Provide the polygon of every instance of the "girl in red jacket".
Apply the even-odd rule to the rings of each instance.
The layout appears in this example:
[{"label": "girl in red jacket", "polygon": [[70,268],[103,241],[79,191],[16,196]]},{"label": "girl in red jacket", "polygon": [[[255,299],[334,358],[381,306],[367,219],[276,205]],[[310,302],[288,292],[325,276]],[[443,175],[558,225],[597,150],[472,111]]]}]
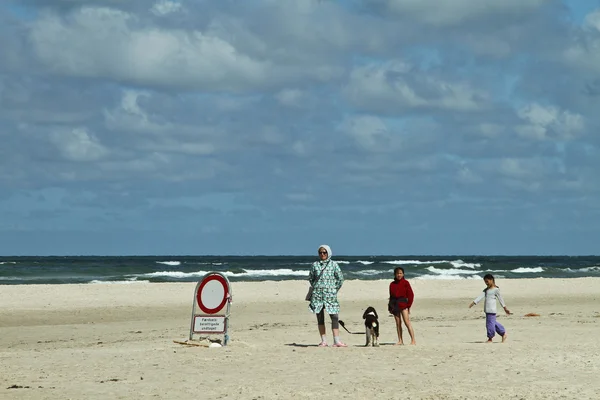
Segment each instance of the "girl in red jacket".
[{"label": "girl in red jacket", "polygon": [[410,319],[410,308],[412,305],[414,299],[414,295],[410,284],[404,277],[404,269],[401,267],[396,267],[394,271],[395,280],[390,283],[389,290],[390,297],[388,307],[389,312],[394,315],[399,342],[395,344],[399,345],[403,345],[402,330],[402,319],[404,322],[411,338],[411,346],[416,344],[414,332]]}]

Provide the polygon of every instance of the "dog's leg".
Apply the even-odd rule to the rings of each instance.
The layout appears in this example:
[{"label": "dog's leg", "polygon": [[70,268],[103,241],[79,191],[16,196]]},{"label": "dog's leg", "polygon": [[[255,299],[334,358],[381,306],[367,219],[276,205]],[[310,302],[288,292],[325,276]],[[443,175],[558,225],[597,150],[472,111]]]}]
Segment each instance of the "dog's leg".
[{"label": "dog's leg", "polygon": [[368,347],[371,343],[371,333],[369,328],[366,328],[366,340],[365,347]]},{"label": "dog's leg", "polygon": [[379,347],[378,339],[379,337],[379,327],[376,323],[374,327],[373,338],[373,346],[375,347]]}]

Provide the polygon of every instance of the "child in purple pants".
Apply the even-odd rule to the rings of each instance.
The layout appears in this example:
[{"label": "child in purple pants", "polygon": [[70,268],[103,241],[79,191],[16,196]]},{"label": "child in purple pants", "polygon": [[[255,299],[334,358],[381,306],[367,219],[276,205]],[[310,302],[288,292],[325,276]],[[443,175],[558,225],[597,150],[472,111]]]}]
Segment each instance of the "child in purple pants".
[{"label": "child in purple pants", "polygon": [[499,301],[506,314],[510,315],[511,313],[506,306],[504,301],[500,293],[499,287],[496,286],[495,279],[491,274],[484,275],[484,280],[486,287],[481,295],[476,298],[468,307],[471,308],[485,298],[484,308],[486,315],[486,326],[488,341],[486,342],[490,343],[497,332],[502,338],[502,342],[505,342],[507,335],[505,328],[496,320],[496,299]]}]

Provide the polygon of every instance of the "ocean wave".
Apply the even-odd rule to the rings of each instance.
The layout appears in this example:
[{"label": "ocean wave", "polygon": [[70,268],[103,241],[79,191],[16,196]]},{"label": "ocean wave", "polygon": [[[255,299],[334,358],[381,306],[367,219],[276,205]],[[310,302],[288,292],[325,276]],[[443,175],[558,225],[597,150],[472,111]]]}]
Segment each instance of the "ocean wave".
[{"label": "ocean wave", "polygon": [[359,260],[355,262],[365,265],[370,265],[374,263],[373,261],[365,261]]},{"label": "ocean wave", "polygon": [[214,265],[219,266],[224,264],[221,262],[199,262],[197,263],[192,263],[190,264],[197,265]]},{"label": "ocean wave", "polygon": [[540,267],[536,267],[530,268],[520,267],[509,272],[518,273],[539,273],[544,272],[544,268]]},{"label": "ocean wave", "polygon": [[188,273],[180,271],[159,271],[155,272],[138,275],[138,276],[143,277],[165,277],[182,279],[183,278],[196,277],[200,277],[205,275],[210,271],[200,271],[192,272]]},{"label": "ocean wave", "polygon": [[367,276],[381,275],[383,274],[392,276],[390,274],[394,272],[392,271],[372,270],[360,270],[362,271],[357,271],[353,272],[354,275]]},{"label": "ocean wave", "polygon": [[580,272],[600,272],[600,266],[591,266],[593,267],[588,267],[579,269]]},{"label": "ocean wave", "polygon": [[407,260],[394,260],[392,261],[384,261],[380,262],[383,263],[396,265],[417,264],[415,265],[424,264],[438,264],[451,263],[451,261],[442,260],[436,261],[429,261]]},{"label": "ocean wave", "polygon": [[481,264],[477,263],[466,263],[462,260],[458,260],[454,261],[450,261],[450,263],[453,267],[454,268],[463,268],[461,267],[473,269],[482,267],[481,266]]},{"label": "ocean wave", "polygon": [[17,262],[9,261],[2,261],[1,263],[0,261],[0,265],[10,264],[15,265],[13,264],[17,264]]},{"label": "ocean wave", "polygon": [[181,262],[179,261],[156,261],[157,264],[160,264],[172,266],[177,266],[181,265]]},{"label": "ocean wave", "polygon": [[480,273],[480,271],[467,270],[455,269],[441,269],[431,266],[425,269],[429,271],[435,273],[439,275],[471,275]]}]

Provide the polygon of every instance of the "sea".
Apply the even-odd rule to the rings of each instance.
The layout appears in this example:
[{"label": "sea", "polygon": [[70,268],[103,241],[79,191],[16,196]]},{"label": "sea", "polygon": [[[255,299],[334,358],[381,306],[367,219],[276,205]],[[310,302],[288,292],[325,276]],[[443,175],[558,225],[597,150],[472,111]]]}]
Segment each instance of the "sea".
[{"label": "sea", "polygon": [[[198,282],[208,272],[221,272],[232,282],[248,282],[302,280],[307,279],[310,265],[316,260],[316,256],[62,256],[40,257],[0,257],[0,285],[61,284],[129,284],[168,282]],[[332,258],[340,264],[346,280],[368,280],[393,279],[393,269],[398,266],[404,267],[406,279],[455,279],[480,279],[489,272],[498,278],[512,279],[533,278],[567,278],[600,277],[600,256],[422,256],[341,256]]]}]

